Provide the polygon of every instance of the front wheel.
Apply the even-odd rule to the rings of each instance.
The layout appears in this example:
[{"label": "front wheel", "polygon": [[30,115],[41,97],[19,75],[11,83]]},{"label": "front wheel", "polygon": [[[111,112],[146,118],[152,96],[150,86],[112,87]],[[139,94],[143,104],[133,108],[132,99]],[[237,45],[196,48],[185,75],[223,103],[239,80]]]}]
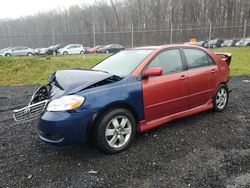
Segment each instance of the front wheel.
[{"label": "front wheel", "polygon": [[28,56],[32,56],[33,54],[29,52],[27,55]]},{"label": "front wheel", "polygon": [[65,51],[64,50],[63,55],[68,55],[68,53],[69,52]]},{"label": "front wheel", "polygon": [[134,139],[136,132],[136,122],[134,117],[132,113],[129,111],[125,109],[114,109],[104,114],[97,123],[97,124],[94,131],[94,138],[93,138],[96,144],[97,148],[105,152],[105,153],[112,154],[121,152],[125,150],[130,146]]},{"label": "front wheel", "polygon": [[221,112],[226,108],[228,101],[229,97],[229,93],[228,88],[225,84],[223,84],[219,86],[213,98],[213,111],[220,112]]}]

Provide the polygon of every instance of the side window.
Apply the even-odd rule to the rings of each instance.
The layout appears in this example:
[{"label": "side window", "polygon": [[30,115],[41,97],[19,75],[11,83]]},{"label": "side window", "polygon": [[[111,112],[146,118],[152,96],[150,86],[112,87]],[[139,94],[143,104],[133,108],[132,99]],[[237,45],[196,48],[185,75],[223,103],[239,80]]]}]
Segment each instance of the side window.
[{"label": "side window", "polygon": [[155,57],[151,63],[150,62],[149,68],[154,67],[161,67],[163,70],[163,74],[169,74],[177,72],[181,72],[183,70],[181,57],[180,53],[178,49],[174,49],[172,50],[168,50],[161,53]]},{"label": "side window", "polygon": [[200,50],[194,49],[183,49],[185,55],[187,60],[189,70],[190,69],[201,67],[208,66],[214,64],[213,60],[204,52]]}]

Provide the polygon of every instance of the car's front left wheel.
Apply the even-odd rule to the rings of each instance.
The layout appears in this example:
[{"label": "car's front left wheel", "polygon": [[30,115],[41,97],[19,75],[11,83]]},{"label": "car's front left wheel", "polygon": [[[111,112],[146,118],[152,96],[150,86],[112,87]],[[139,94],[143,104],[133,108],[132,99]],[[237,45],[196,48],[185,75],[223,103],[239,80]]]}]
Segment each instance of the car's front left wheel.
[{"label": "car's front left wheel", "polygon": [[132,113],[129,111],[125,109],[114,109],[110,111],[109,111],[102,116],[97,123],[93,133],[94,138],[93,138],[96,144],[97,148],[109,154],[113,154],[121,152],[125,150],[130,146],[134,139],[136,132],[136,121]]}]

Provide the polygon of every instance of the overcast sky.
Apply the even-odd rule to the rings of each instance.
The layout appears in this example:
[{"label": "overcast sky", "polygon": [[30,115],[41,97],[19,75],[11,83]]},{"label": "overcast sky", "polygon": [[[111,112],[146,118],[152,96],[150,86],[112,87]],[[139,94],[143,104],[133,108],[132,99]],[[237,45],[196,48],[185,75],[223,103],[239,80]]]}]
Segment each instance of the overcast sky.
[{"label": "overcast sky", "polygon": [[39,12],[43,12],[59,8],[63,8],[61,9],[67,8],[72,5],[80,5],[84,3],[92,3],[96,0],[1,0],[0,5],[0,19],[11,18],[16,18],[24,16],[31,15],[35,14]]}]

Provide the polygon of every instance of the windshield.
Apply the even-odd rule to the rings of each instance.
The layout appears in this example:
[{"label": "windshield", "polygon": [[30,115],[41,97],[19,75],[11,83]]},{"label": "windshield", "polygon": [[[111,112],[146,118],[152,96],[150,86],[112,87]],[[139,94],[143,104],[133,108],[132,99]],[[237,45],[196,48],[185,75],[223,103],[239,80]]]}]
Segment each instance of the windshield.
[{"label": "windshield", "polygon": [[92,68],[92,70],[98,70],[107,72],[113,75],[116,75],[122,77],[129,75],[153,50],[130,50],[128,51],[122,51],[106,59]]}]

